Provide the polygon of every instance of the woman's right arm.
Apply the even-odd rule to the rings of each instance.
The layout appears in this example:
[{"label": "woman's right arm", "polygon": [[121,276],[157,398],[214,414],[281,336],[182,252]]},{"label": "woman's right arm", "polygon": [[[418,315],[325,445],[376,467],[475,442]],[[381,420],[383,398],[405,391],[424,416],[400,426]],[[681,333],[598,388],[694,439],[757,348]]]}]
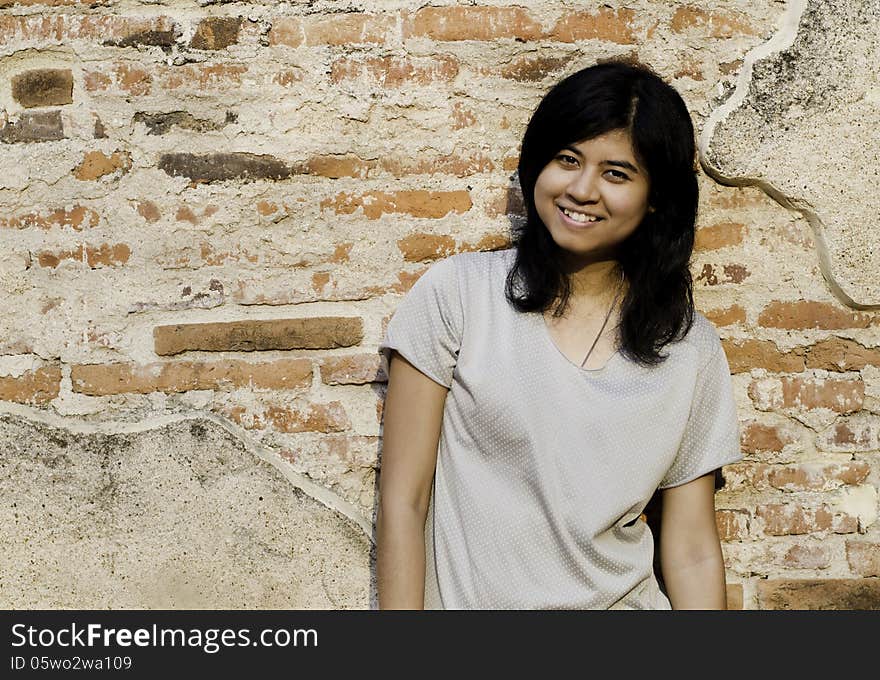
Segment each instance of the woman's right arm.
[{"label": "woman's right arm", "polygon": [[377,518],[377,573],[379,609],[424,609],[425,548],[424,530],[436,461],[445,401],[448,389],[424,375],[397,352],[392,352],[389,362],[389,375],[384,410],[383,444],[379,485],[379,502]]}]

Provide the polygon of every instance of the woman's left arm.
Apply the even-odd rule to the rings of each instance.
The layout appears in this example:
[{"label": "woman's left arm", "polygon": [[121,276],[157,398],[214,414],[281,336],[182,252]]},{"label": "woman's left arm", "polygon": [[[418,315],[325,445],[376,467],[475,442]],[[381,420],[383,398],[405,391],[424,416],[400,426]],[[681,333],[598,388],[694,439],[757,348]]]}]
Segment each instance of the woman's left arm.
[{"label": "woman's left arm", "polygon": [[673,609],[726,609],[726,587],[723,557],[716,527],[714,501],[715,477],[714,472],[702,476],[684,484],[662,490],[662,504],[660,532],[660,562],[663,579]]}]

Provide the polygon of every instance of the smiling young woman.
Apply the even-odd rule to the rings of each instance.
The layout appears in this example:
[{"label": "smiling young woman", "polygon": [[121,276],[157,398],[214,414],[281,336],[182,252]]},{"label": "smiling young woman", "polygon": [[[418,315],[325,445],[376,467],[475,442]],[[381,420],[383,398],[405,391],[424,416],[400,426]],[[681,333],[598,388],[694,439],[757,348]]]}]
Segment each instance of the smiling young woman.
[{"label": "smiling young woman", "polygon": [[[457,254],[434,263],[399,304],[379,347],[389,375],[384,417],[377,533],[379,603],[381,608],[600,608],[646,609],[725,608],[724,566],[714,516],[715,472],[740,458],[739,431],[728,366],[716,330],[693,306],[689,261],[693,246],[697,201],[693,126],[681,96],[648,68],[627,63],[604,63],[577,72],[558,83],[539,103],[524,133],[518,169],[527,218],[508,250]],[[653,497],[661,499],[658,524],[651,529],[641,519]],[[654,572],[655,540],[659,536],[661,580]]]}]

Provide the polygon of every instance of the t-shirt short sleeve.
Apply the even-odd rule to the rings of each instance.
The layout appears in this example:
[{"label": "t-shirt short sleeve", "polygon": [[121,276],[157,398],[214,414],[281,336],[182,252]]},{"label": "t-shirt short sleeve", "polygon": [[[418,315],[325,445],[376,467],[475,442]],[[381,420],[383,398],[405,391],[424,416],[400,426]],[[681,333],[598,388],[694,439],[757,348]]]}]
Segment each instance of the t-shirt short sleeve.
[{"label": "t-shirt short sleeve", "polygon": [[395,350],[420,371],[436,382],[448,388],[452,385],[452,378],[459,352],[463,322],[463,313],[460,294],[457,268],[453,257],[448,257],[433,264],[416,282],[399,304],[390,321],[378,350],[382,356],[383,369],[388,373],[391,350]]},{"label": "t-shirt short sleeve", "polygon": [[698,374],[691,410],[676,458],[660,485],[660,489],[681,485],[726,465],[742,459],[739,427],[729,367],[724,351],[719,343]]}]

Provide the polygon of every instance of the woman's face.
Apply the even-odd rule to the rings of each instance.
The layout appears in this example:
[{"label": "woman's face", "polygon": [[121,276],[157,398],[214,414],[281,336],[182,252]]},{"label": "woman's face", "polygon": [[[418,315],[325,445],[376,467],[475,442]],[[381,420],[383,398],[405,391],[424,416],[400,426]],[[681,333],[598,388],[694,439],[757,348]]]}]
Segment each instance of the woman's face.
[{"label": "woman's face", "polygon": [[561,149],[539,174],[534,191],[535,206],[538,214],[557,244],[571,255],[575,263],[583,265],[602,260],[615,259],[616,247],[638,227],[647,211],[650,185],[646,171],[636,160],[628,132],[615,130],[594,138],[573,144]]}]

